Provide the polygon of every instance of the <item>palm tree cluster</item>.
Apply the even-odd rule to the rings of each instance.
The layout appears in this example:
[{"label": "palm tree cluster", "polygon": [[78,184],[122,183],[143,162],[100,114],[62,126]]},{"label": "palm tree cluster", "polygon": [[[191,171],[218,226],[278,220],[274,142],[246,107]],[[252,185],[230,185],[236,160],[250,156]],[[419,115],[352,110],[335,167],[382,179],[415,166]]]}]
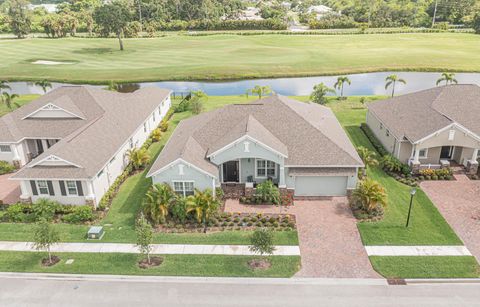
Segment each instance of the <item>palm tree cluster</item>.
[{"label": "palm tree cluster", "polygon": [[151,186],[143,203],[143,213],[154,225],[163,224],[169,219],[182,223],[189,217],[195,220],[204,227],[204,232],[206,233],[209,220],[218,210],[220,204],[213,194],[212,190],[208,189],[202,191],[195,189],[194,195],[190,195],[185,197],[176,194],[170,186],[165,184],[155,184]]},{"label": "palm tree cluster", "polygon": [[443,73],[442,73],[440,78],[437,80],[436,85],[438,86],[440,83],[445,82],[445,85],[454,84],[458,84],[458,82],[455,78],[455,73],[451,73],[445,72]]},{"label": "palm tree cluster", "polygon": [[267,96],[268,94],[272,93],[270,86],[264,86],[256,85],[255,87],[246,91],[246,94],[245,92],[247,99],[249,94],[253,95],[257,95],[259,99],[262,99],[263,96]]},{"label": "palm tree cluster", "polygon": [[387,195],[385,189],[381,185],[381,184],[374,180],[369,178],[365,178],[358,183],[357,188],[353,191],[352,197],[356,204],[360,206],[364,210],[368,213],[371,213],[379,209],[379,206],[383,208],[387,206]]},{"label": "palm tree cluster", "polygon": [[132,164],[134,169],[136,170],[143,169],[150,161],[150,156],[147,149],[142,147],[142,148],[137,149],[137,148],[130,149],[126,152],[126,156],[130,159],[129,160]]},{"label": "palm tree cluster", "polygon": [[18,103],[14,102],[15,99],[19,97],[19,95],[7,92],[6,90],[11,90],[11,88],[6,80],[0,80],[0,101],[6,105],[8,109],[12,109],[13,106],[19,107],[20,106]]}]

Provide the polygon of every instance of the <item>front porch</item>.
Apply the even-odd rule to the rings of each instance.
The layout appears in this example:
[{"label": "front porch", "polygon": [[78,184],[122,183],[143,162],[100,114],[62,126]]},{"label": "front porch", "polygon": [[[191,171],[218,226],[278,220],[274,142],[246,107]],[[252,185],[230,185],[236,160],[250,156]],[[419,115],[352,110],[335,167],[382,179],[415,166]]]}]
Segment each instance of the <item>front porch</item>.
[{"label": "front porch", "polygon": [[472,148],[461,146],[435,146],[435,147],[415,149],[415,146],[412,151],[412,156],[409,161],[409,164],[412,168],[412,172],[417,172],[422,169],[437,169],[454,167],[463,167],[467,174],[476,174],[478,170],[478,148]]}]

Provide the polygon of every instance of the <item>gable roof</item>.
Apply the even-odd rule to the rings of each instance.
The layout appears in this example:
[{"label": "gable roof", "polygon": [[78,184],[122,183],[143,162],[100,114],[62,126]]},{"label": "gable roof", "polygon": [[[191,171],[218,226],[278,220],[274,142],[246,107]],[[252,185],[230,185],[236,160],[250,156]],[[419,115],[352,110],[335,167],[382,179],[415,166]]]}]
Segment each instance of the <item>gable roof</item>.
[{"label": "gable roof", "polygon": [[[81,87],[94,97],[94,101],[103,111],[98,117],[94,118],[68,135],[31,162],[11,178],[57,178],[62,174],[62,178],[91,178],[97,174],[128,139],[157,108],[163,100],[169,96],[170,90],[155,88],[143,88],[132,93],[121,93]],[[79,167],[63,166],[32,166],[47,157],[52,155]],[[76,101],[74,94],[72,100]],[[75,92],[76,88],[71,90]]]},{"label": "gable roof", "polygon": [[[330,109],[316,104],[304,103],[278,95],[274,95],[246,104],[234,104],[181,121],[149,172],[149,177],[177,159],[186,156],[185,152],[195,156],[195,160],[203,162],[194,165],[206,171],[218,173],[218,167],[208,160],[207,156],[230,144],[245,135],[249,136],[285,155],[285,164],[291,166],[362,166],[363,164],[355,149]],[[194,139],[199,146],[195,151],[185,150],[188,139]]]},{"label": "gable roof", "polygon": [[398,138],[406,138],[413,143],[418,141],[453,123],[457,123],[479,136],[480,136],[480,122],[477,117],[480,112],[480,88],[476,85],[447,85],[400,96],[372,103],[368,105],[368,109]]}]

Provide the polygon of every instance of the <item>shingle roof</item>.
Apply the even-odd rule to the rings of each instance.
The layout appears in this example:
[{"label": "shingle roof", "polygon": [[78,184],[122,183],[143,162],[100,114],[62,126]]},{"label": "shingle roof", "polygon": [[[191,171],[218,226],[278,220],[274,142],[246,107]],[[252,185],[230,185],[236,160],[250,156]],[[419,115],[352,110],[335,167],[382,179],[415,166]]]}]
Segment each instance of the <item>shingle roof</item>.
[{"label": "shingle roof", "polygon": [[400,96],[369,104],[368,108],[396,137],[401,138],[405,137],[413,143],[453,123],[457,123],[465,127],[480,137],[480,122],[477,115],[480,114],[480,88],[476,85],[447,85]]},{"label": "shingle roof", "polygon": [[[249,135],[282,153],[286,153],[285,165],[308,166],[362,166],[363,163],[333,113],[329,108],[314,104],[301,102],[278,95],[275,95],[246,104],[237,104],[231,105],[181,121],[149,172],[148,177],[177,159],[185,157],[185,151],[202,161],[202,165],[193,163],[198,167],[213,174],[218,174],[218,168],[206,158],[208,154],[231,143],[244,135]],[[194,139],[202,149],[194,151],[184,150],[187,142],[190,138]]]},{"label": "shingle roof", "polygon": [[[169,90],[154,88],[143,88],[132,93],[120,93],[97,89],[82,87],[78,88],[61,88],[60,91],[69,96],[76,105],[80,105],[86,101],[79,102],[89,96],[89,104],[94,109],[100,109],[104,111],[96,117],[92,118],[92,111],[88,108],[82,111],[92,120],[86,121],[82,120],[83,124],[46,151],[18,172],[13,178],[57,178],[63,174],[64,178],[89,178],[95,176],[137,129],[169,94]],[[72,167],[28,167],[53,154],[60,158],[82,167],[81,169],[72,170]]]}]

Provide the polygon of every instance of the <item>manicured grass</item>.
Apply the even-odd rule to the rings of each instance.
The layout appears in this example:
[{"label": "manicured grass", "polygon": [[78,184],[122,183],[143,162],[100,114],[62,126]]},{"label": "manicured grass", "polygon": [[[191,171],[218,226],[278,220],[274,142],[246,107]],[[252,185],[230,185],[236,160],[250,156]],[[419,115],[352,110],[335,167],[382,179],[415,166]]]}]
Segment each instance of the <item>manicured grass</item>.
[{"label": "manicured grass", "polygon": [[[400,183],[388,175],[379,167],[369,168],[368,176],[380,182],[387,192],[388,196],[388,203],[383,220],[376,222],[367,222],[359,223],[358,226],[364,245],[464,245],[457,236],[431,201],[421,189],[417,189],[413,205],[411,223],[409,228],[405,227],[409,204],[411,187]],[[346,102],[331,100],[329,105],[334,111],[337,117],[347,132],[355,146],[364,146],[374,150],[366,136],[360,128],[360,124],[365,121],[366,110],[359,102],[359,97],[351,97]]]},{"label": "manicured grass", "polygon": [[[251,270],[246,263],[254,257],[251,256],[200,255],[162,255],[164,261],[160,266],[147,269],[141,269],[137,266],[137,262],[144,257],[134,254],[107,253],[103,254],[85,253],[54,253],[62,259],[58,264],[47,268],[40,264],[42,258],[46,257],[46,253],[32,252],[0,252],[0,271],[7,272],[65,273],[82,274],[144,275],[185,276],[239,277],[290,277],[297,272],[300,267],[300,256],[269,256],[272,264],[271,268],[264,270]],[[65,264],[66,259],[74,259],[73,263],[69,265]]]},{"label": "manicured grass", "polygon": [[480,267],[473,256],[392,256],[388,257],[378,256],[369,257],[374,269],[386,278],[476,278],[480,277]]},{"label": "manicured grass", "polygon": [[[40,96],[35,94],[32,94],[28,95],[22,95],[20,96],[21,97],[15,98],[13,102],[19,105],[20,107],[26,104],[39,97]],[[6,104],[4,104],[0,99],[0,117],[16,109],[17,107],[16,105],[12,105],[12,109],[7,108]]]},{"label": "manicured grass", "polygon": [[[276,77],[339,74],[374,71],[402,70],[433,71],[480,71],[480,36],[472,34],[448,33],[413,33],[408,34],[338,35],[327,36],[313,35],[276,35],[272,34],[248,36],[231,35],[191,36],[174,34],[152,39],[125,39],[125,51],[119,51],[117,39],[91,38],[83,38],[4,40],[0,41],[0,79],[19,80],[47,79],[52,80],[74,82],[141,81]],[[75,64],[55,65],[45,65],[31,64],[36,60],[69,61]]]}]

